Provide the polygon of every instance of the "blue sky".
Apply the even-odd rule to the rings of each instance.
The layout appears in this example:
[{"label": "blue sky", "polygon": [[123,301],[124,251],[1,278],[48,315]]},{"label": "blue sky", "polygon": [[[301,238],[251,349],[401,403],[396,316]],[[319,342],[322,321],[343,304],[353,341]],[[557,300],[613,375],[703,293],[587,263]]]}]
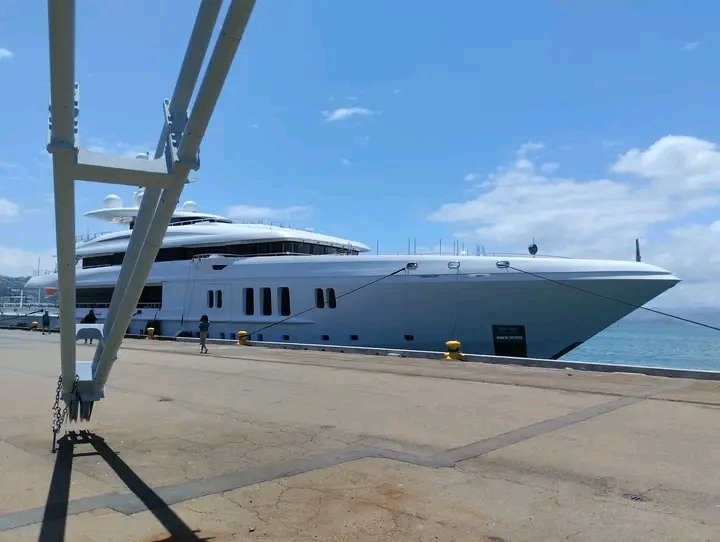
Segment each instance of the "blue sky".
[{"label": "blue sky", "polygon": [[[707,288],[717,281],[718,256],[708,255],[720,241],[719,221],[720,154],[714,146],[720,137],[714,105],[720,93],[720,74],[712,69],[719,48],[716,36],[720,6],[709,2],[451,2],[441,8],[432,2],[259,0],[201,150],[202,168],[181,199],[195,199],[204,210],[250,218],[261,217],[359,240],[386,252],[405,251],[409,237],[428,250],[460,240],[469,248],[481,243],[488,250],[523,251],[534,236],[543,252],[621,258],[633,257],[632,238],[642,238],[645,258],[671,269],[687,280],[674,302],[720,302],[720,288],[708,299]],[[98,151],[128,153],[154,148],[161,125],[161,101],[171,93],[196,11],[196,2],[77,2],[77,79],[80,85],[80,144]],[[0,143],[0,273],[27,273],[41,253],[51,267],[54,242],[51,170],[45,147],[49,80],[46,3],[0,0],[0,77],[3,101]],[[129,201],[133,190],[80,182],[77,189],[78,233],[107,229],[107,224],[85,219],[80,213],[99,207],[103,196],[113,191]]]}]

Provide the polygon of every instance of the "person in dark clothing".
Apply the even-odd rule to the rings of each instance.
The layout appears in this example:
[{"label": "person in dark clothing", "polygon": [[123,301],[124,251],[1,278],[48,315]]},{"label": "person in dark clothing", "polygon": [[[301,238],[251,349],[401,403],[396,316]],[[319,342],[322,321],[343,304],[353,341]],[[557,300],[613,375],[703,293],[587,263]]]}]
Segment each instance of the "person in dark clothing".
[{"label": "person in dark clothing", "polygon": [[208,335],[209,325],[209,319],[207,315],[202,315],[199,324],[200,348],[200,353],[208,353],[208,350],[206,346],[206,340]]},{"label": "person in dark clothing", "polygon": [[94,312],[94,309],[90,309],[90,310],[86,316],[82,319],[81,323],[86,323],[93,324],[97,322],[97,317]]},{"label": "person in dark clothing", "polygon": [[[81,320],[81,323],[94,324],[97,322],[97,317],[94,312],[94,309],[90,309],[90,310],[86,316]],[[88,343],[88,339],[85,339],[84,343],[86,344]],[[93,340],[93,339],[91,337],[90,342],[91,345]]]},{"label": "person in dark clothing", "polygon": [[44,336],[46,329],[49,335],[50,332],[50,319],[49,314],[47,310],[45,310],[42,316],[42,333]]}]

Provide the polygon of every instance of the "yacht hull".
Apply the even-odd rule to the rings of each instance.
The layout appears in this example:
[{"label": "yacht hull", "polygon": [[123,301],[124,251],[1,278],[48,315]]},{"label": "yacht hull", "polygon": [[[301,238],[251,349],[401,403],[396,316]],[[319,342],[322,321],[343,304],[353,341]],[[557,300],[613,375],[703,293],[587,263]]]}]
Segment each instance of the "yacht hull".
[{"label": "yacht hull", "polygon": [[[250,333],[252,340],[442,351],[447,340],[459,340],[467,353],[558,358],[680,281],[665,270],[645,264],[602,260],[575,260],[514,257],[508,269],[497,268],[498,258],[443,256],[280,256],[249,258],[210,257],[181,262],[155,263],[147,283],[162,287],[162,302],[139,308],[128,329],[131,334],[144,333],[149,321],[163,336],[197,335],[200,315],[210,316],[210,338],[235,338],[240,330]],[[117,278],[119,266],[78,271],[77,290],[110,289]],[[78,319],[92,306],[102,321],[109,299],[78,307]],[[33,278],[29,286],[53,286],[53,276]],[[248,289],[253,290],[252,310],[248,310]],[[282,288],[288,288],[286,306],[282,307]],[[318,290],[322,290],[323,308],[317,307]],[[335,308],[330,307],[331,292],[336,299]]]}]

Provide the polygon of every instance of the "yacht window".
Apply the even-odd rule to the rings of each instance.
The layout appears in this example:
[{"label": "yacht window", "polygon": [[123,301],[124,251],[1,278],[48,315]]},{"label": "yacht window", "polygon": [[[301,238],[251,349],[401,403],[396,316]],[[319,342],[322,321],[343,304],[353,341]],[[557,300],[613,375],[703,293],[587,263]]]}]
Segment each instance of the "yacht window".
[{"label": "yacht window", "polygon": [[216,304],[217,308],[222,308],[222,290],[217,290],[216,293]]},{"label": "yacht window", "polygon": [[254,315],[254,288],[244,288],[244,308],[245,314],[250,316]]},{"label": "yacht window", "polygon": [[86,256],[82,258],[82,268],[88,268],[122,265],[124,257],[124,253],[114,253],[112,254],[97,256]]},{"label": "yacht window", "polygon": [[[90,308],[109,307],[114,290],[112,287],[101,287],[99,288],[78,288],[76,291],[76,306],[79,308]],[[153,285],[144,287],[137,305],[138,308],[160,308],[162,301],[162,286],[157,286]]]},{"label": "yacht window", "polygon": [[[358,254],[357,250],[339,247],[301,242],[273,241],[274,242],[251,243],[243,243],[227,245],[180,247],[170,247],[160,248],[154,261],[161,262],[189,260],[199,255],[212,254],[224,254],[242,256],[272,255],[289,253],[300,254],[313,254],[317,255],[328,254]],[[115,253],[98,256],[84,256],[82,264],[84,268],[97,267],[115,265],[121,265],[124,257],[124,253]],[[212,267],[217,270],[220,268]],[[107,239],[111,241],[116,239]]]},{"label": "yacht window", "polygon": [[328,306],[333,309],[336,308],[336,297],[334,288],[329,288],[326,290],[327,294]]},{"label": "yacht window", "polygon": [[315,291],[316,307],[319,308],[324,308],[325,305],[324,300],[324,293],[323,289],[319,288],[316,288]]},{"label": "yacht window", "polygon": [[359,336],[357,335],[350,335],[350,340],[353,341],[357,341],[359,340]]},{"label": "yacht window", "polygon": [[208,290],[207,293],[207,303],[208,307],[213,308],[214,306],[214,293],[212,290]]},{"label": "yacht window", "polygon": [[267,316],[272,315],[272,305],[271,292],[271,288],[263,287],[265,288],[261,288],[261,299],[263,315]]},{"label": "yacht window", "polygon": [[280,314],[284,316],[288,316],[291,314],[290,299],[290,293],[288,287],[279,287],[280,309]]}]

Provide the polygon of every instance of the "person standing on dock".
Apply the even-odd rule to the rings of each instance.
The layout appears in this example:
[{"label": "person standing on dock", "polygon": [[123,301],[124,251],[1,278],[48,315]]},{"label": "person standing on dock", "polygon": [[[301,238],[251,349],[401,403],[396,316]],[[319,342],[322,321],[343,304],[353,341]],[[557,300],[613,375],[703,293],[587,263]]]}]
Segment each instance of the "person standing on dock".
[{"label": "person standing on dock", "polygon": [[[97,322],[97,317],[94,312],[94,309],[90,309],[90,310],[86,316],[81,320],[81,323],[94,324]],[[91,337],[90,339],[90,343],[91,345],[93,340]],[[88,340],[89,339],[85,339],[85,344],[87,344]]]},{"label": "person standing on dock", "polygon": [[50,318],[49,314],[47,310],[45,310],[42,316],[42,334],[45,335],[45,334],[46,329],[49,335],[50,333]]},{"label": "person standing on dock", "polygon": [[209,319],[207,315],[202,315],[200,321],[199,326],[200,348],[200,353],[208,353],[208,350],[206,346],[206,341],[208,336],[209,324]]}]

